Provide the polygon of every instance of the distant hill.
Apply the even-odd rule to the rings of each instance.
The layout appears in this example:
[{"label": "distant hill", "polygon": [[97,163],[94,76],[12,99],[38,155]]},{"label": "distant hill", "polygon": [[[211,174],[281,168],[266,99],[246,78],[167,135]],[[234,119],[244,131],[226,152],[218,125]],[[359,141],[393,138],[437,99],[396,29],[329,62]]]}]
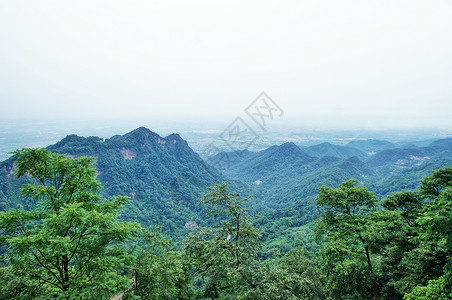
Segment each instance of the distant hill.
[{"label": "distant hill", "polygon": [[[452,159],[452,145],[450,138],[433,142],[430,147],[402,148],[396,148],[383,150],[373,155],[369,155],[360,150],[345,146],[338,146],[327,143],[301,148],[292,143],[286,143],[258,152],[247,152],[242,159],[230,162],[230,167],[224,171],[226,176],[242,180],[250,184],[255,184],[269,206],[275,208],[283,208],[302,199],[313,199],[318,192],[318,188],[322,185],[336,186],[347,179],[356,179],[367,185],[372,185],[372,189],[378,196],[382,197],[406,187],[415,187],[423,176],[427,175],[429,171],[419,166],[430,165],[440,168],[449,164]],[[363,148],[368,150],[396,146],[392,143],[381,140],[367,140],[352,144],[375,148]],[[405,179],[398,185],[396,179],[403,172]],[[413,176],[407,176],[413,167]],[[391,181],[390,188],[386,186]]]},{"label": "distant hill", "polygon": [[[263,151],[246,153],[246,158],[239,160],[231,161],[230,167],[225,170],[225,175],[231,178],[235,178],[257,186],[258,196],[264,198],[267,205],[275,209],[287,207],[299,200],[309,198],[316,194],[321,185],[337,185],[343,181],[353,178],[363,179],[374,174],[373,170],[356,156],[346,157],[354,153],[358,153],[366,157],[368,156],[359,150],[326,144],[310,147],[310,153],[314,152],[322,157],[317,157],[308,153],[305,148],[301,148],[293,143],[285,143],[278,146],[273,146]],[[325,150],[323,155],[318,151]],[[309,201],[313,204],[312,197]],[[326,156],[332,154],[335,156]],[[316,153],[315,149],[319,149]]]},{"label": "distant hill", "polygon": [[429,144],[429,146],[441,146],[452,147],[452,137],[450,138],[440,139],[432,142],[432,143]]},{"label": "distant hill", "polygon": [[366,162],[370,166],[375,168],[387,166],[406,167],[418,166],[429,160],[440,160],[452,158],[452,142],[448,139],[443,140],[439,140],[431,143],[430,146],[425,147],[407,148],[396,148],[382,151],[370,157]]},{"label": "distant hill", "polygon": [[368,139],[364,140],[354,140],[348,143],[347,146],[350,147],[360,150],[366,153],[375,153],[384,150],[392,149],[397,147],[395,144],[385,140],[371,139]]},{"label": "distant hill", "polygon": [[349,158],[355,156],[362,160],[367,159],[369,155],[365,152],[352,147],[346,146],[333,145],[333,144],[325,142],[320,144],[304,148],[303,147],[303,151],[312,156],[319,157],[329,156],[341,158]]},{"label": "distant hill", "polygon": [[[279,180],[281,174],[290,174],[290,176],[299,176],[306,170],[302,167],[316,160],[316,158],[309,155],[304,152],[297,146],[293,143],[285,143],[279,146],[273,146],[265,150],[259,152],[249,153],[246,158],[236,163],[232,163],[230,167],[225,170],[225,174],[233,178],[238,178],[250,183],[260,179],[265,178],[265,182]],[[278,169],[280,173],[278,175]]]}]

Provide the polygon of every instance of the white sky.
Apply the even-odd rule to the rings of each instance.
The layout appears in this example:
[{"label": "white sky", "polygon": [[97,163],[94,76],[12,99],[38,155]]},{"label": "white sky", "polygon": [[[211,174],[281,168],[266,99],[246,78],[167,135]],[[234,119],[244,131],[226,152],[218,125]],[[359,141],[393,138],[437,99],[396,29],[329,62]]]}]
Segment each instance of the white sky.
[{"label": "white sky", "polygon": [[0,118],[73,118],[102,117],[123,118],[157,116],[171,118],[202,116],[225,116],[229,119],[241,113],[263,89],[285,110],[285,117],[324,122],[363,122],[370,125],[394,124],[426,126],[452,127],[452,1],[381,1],[303,1],[234,1],[194,0],[174,1],[42,1],[0,0]]}]

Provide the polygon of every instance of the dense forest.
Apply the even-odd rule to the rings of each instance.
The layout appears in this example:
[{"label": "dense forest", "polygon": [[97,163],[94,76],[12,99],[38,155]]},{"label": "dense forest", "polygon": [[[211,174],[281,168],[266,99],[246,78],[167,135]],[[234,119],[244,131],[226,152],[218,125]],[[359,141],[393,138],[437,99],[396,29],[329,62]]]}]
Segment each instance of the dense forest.
[{"label": "dense forest", "polygon": [[231,158],[221,172],[211,167],[178,135],[162,137],[145,128],[139,128],[129,133],[104,140],[96,137],[85,138],[72,135],[45,149],[21,149],[0,165],[0,254],[0,299],[109,299],[113,297],[125,299],[452,299],[451,241],[452,161],[452,139],[437,140],[426,146],[398,148],[389,142],[370,140],[339,146],[327,143],[302,148],[290,142],[258,152],[225,153]]}]

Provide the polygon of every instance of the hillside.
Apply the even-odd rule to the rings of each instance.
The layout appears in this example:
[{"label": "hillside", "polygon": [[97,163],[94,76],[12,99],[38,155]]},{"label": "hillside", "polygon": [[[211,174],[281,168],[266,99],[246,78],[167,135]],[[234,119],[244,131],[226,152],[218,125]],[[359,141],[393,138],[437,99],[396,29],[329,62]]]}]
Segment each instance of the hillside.
[{"label": "hillside", "polygon": [[366,160],[369,156],[365,151],[362,151],[352,147],[353,146],[344,146],[334,145],[330,143],[325,142],[320,144],[304,148],[303,151],[312,156],[319,157],[329,156],[343,158],[345,159],[356,156],[361,160]]},{"label": "hillside", "polygon": [[350,147],[360,150],[367,153],[376,153],[381,151],[390,149],[398,147],[395,144],[385,140],[372,139],[368,139],[366,140],[354,140],[348,143],[347,146]]},{"label": "hillside", "polygon": [[[166,230],[172,232],[183,231],[185,222],[193,221],[202,223],[202,219],[198,201],[208,186],[224,181],[218,173],[207,165],[188,145],[179,135],[173,134],[166,137],[162,137],[146,128],[141,127],[121,136],[117,135],[105,140],[97,137],[82,137],[75,135],[69,135],[57,143],[46,148],[50,151],[67,154],[73,157],[82,156],[93,156],[97,158],[96,168],[98,173],[98,178],[104,187],[103,194],[107,198],[116,195],[125,195],[130,197],[132,201],[125,208],[122,215],[122,219],[137,221],[145,225],[153,225],[160,224]],[[34,204],[20,198],[18,194],[19,186],[28,179],[15,180],[11,175],[14,160],[11,158],[0,165],[1,174],[0,179],[3,202],[2,210],[23,205],[30,207]]]},{"label": "hillside", "polygon": [[382,151],[370,157],[366,162],[370,166],[376,168],[381,168],[389,165],[397,168],[400,167],[406,168],[407,167],[418,166],[429,160],[437,160],[450,159],[452,156],[452,139],[443,139],[431,143],[429,146],[422,147],[402,148],[396,148]]},{"label": "hillside", "polygon": [[[429,174],[430,170],[440,168],[451,164],[452,158],[452,145],[449,138],[433,142],[428,147],[404,148],[398,148],[383,150],[370,156],[362,151],[350,147],[338,146],[326,143],[304,148],[299,147],[292,143],[285,143],[279,146],[274,146],[259,152],[247,152],[243,159],[230,162],[230,167],[224,171],[227,176],[238,179],[257,186],[259,192],[269,206],[275,208],[287,208],[297,202],[307,201],[312,203],[321,185],[337,186],[341,182],[353,178],[367,185],[380,197],[384,197],[396,191],[406,188],[412,189],[416,188],[421,178]],[[392,143],[380,140],[368,140],[364,141],[357,141],[351,145],[360,145],[365,150],[373,150],[379,148],[396,147]]]}]

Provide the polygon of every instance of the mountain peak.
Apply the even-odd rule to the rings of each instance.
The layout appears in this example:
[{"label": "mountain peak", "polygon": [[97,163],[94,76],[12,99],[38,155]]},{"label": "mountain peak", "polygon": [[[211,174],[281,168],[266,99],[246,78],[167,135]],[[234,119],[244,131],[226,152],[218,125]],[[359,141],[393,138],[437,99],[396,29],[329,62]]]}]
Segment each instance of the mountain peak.
[{"label": "mountain peak", "polygon": [[359,139],[355,140],[352,140],[345,146],[350,147],[369,153],[379,152],[384,150],[391,149],[396,147],[395,144],[385,140],[373,139],[364,139],[360,140]]},{"label": "mountain peak", "polygon": [[64,138],[56,143],[56,144],[45,147],[52,152],[55,149],[67,148],[65,149],[67,150],[75,148],[81,145],[94,145],[98,143],[103,141],[103,139],[95,136],[85,137],[79,136],[75,134],[72,134],[68,135]]},{"label": "mountain peak", "polygon": [[[274,148],[273,152],[274,154],[278,153],[278,155],[290,156],[294,155],[297,156],[305,154],[297,145],[292,142],[288,142],[281,144],[281,145]],[[272,147],[268,148],[271,149]]]},{"label": "mountain peak", "polygon": [[141,126],[142,127],[139,127],[126,134],[139,134],[147,136],[145,137],[153,136],[157,136],[161,137],[159,135],[149,129],[145,127]]},{"label": "mountain peak", "polygon": [[159,135],[157,133],[153,132],[147,128],[143,127],[139,127],[121,136],[115,136],[114,138],[130,144],[141,144],[146,143],[150,141],[155,141],[163,138]]},{"label": "mountain peak", "polygon": [[295,149],[300,150],[300,149],[297,145],[292,142],[287,142],[282,144],[278,147],[281,149]]}]

